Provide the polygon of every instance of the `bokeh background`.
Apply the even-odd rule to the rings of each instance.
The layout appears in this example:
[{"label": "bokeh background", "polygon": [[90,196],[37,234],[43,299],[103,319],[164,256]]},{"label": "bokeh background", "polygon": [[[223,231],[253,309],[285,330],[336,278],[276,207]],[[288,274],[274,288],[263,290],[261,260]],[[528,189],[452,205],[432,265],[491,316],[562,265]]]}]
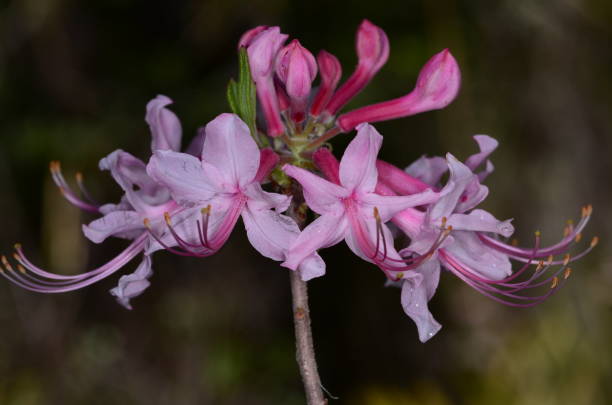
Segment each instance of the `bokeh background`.
[{"label": "bokeh background", "polygon": [[[581,204],[592,203],[596,212],[585,236],[599,235],[603,243],[587,258],[575,265],[573,277],[561,293],[530,311],[509,309],[481,296],[447,273],[430,307],[444,327],[428,344],[419,343],[413,322],[402,313],[398,290],[383,287],[383,273],[351,254],[344,244],[324,251],[329,274],[310,283],[314,335],[323,385],[339,399],[330,403],[365,405],[412,404],[608,404],[612,402],[611,365],[612,241],[612,146],[610,109],[612,105],[612,3],[606,0],[496,1],[481,0],[308,2],[281,0],[148,1],[0,0],[0,249],[7,254],[19,240],[36,261],[58,271],[73,273],[105,262],[125,245],[121,240],[94,246],[82,238],[79,225],[91,219],[66,203],[49,180],[48,161],[60,159],[68,177],[80,169],[92,193],[101,201],[115,201],[121,194],[108,175],[97,171],[97,160],[119,147],[146,159],[150,137],[143,119],[145,102],[160,93],[172,97],[188,142],[197,128],[228,109],[224,94],[228,79],[237,73],[235,46],[242,31],[259,24],[278,25],[314,52],[323,48],[339,56],[347,76],[355,65],[354,32],[363,17],[385,28],[392,44],[390,60],[369,87],[350,105],[357,106],[402,95],[411,89],[422,64],[434,53],[448,46],[458,59],[465,79],[459,98],[447,109],[376,126],[385,136],[382,157],[404,167],[424,153],[441,155],[449,151],[462,158],[476,150],[470,135],[486,132],[502,142],[492,158],[498,170],[486,181],[492,191],[484,206],[501,218],[515,218],[518,238],[528,243],[538,228],[548,243],[560,238],[566,219],[579,216]],[[156,253],[152,285],[127,312],[108,294],[118,275],[79,292],[52,296],[36,295],[0,282],[0,404],[304,404],[302,388],[295,362],[288,271],[251,250],[242,231],[236,231],[223,251],[204,261]]]}]

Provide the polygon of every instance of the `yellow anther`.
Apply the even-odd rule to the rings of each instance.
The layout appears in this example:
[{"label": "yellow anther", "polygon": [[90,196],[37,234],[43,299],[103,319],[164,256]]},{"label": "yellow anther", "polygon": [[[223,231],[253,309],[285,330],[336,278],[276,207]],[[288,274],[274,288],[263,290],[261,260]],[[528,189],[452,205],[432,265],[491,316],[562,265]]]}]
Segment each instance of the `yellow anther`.
[{"label": "yellow anther", "polygon": [[446,227],[447,220],[447,216],[446,218],[445,216],[441,218],[441,222],[442,228]]},{"label": "yellow anther", "polygon": [[12,255],[14,259],[15,260],[19,262],[20,261],[20,257],[17,253],[13,253],[13,255]]},{"label": "yellow anther", "polygon": [[557,287],[559,283],[559,280],[557,276],[555,276],[552,281],[551,286],[550,288],[553,289]]},{"label": "yellow anther", "polygon": [[22,246],[21,243],[15,243],[14,245],[14,249],[18,251],[21,250]]},{"label": "yellow anther", "polygon": [[537,272],[541,270],[544,266],[544,261],[540,260],[537,266],[536,267],[535,272]]},{"label": "yellow anther", "polygon": [[22,265],[18,264],[17,267],[20,273],[21,272],[22,274],[26,274],[26,270]]},{"label": "yellow anther", "polygon": [[511,245],[514,246],[518,246],[519,242],[518,239],[514,238],[513,240],[512,238]]},{"label": "yellow anther", "polygon": [[564,276],[563,274],[564,279],[566,279],[570,276],[572,272],[571,268],[568,267],[564,272]]},{"label": "yellow anther", "polygon": [[211,211],[211,206],[210,204],[205,207],[201,209],[201,214],[205,215],[209,215]]},{"label": "yellow anther", "polygon": [[547,265],[551,265],[551,263],[552,263],[554,259],[553,255],[549,255],[549,257],[547,259]]},{"label": "yellow anther", "polygon": [[4,266],[9,271],[13,271],[13,268],[10,263],[6,258],[4,255],[0,257],[0,260]]},{"label": "yellow anther", "polygon": [[83,181],[83,176],[81,172],[76,172],[75,177],[77,182],[80,183]]},{"label": "yellow anther", "polygon": [[446,229],[449,234],[453,229],[452,225],[449,225]]},{"label": "yellow anther", "polygon": [[566,253],[564,257],[563,265],[566,266],[569,262],[571,257],[569,253]]},{"label": "yellow anther", "polygon": [[571,227],[575,224],[574,223],[573,219],[568,219],[566,222],[567,225]]},{"label": "yellow anther", "polygon": [[397,281],[401,280],[404,276],[404,274],[405,273],[401,272],[399,273],[398,273],[396,277],[396,281]]},{"label": "yellow anther", "polygon": [[582,240],[582,235],[583,234],[579,233],[575,236],[575,241],[576,243],[580,242],[581,238]]},{"label": "yellow anther", "polygon": [[591,247],[592,248],[596,246],[599,242],[599,237],[595,236],[592,240],[590,245]]},{"label": "yellow anther", "polygon": [[375,219],[377,222],[381,221],[381,220],[378,208],[376,207],[374,207],[373,210],[373,215]]},{"label": "yellow anther", "polygon": [[145,227],[149,229],[151,228],[150,223],[150,222],[149,218],[144,218],[143,223]]},{"label": "yellow anther", "polygon": [[60,162],[58,161],[51,161],[49,164],[49,168],[51,172],[56,172],[60,171]]},{"label": "yellow anther", "polygon": [[165,222],[169,225],[171,225],[171,221],[170,214],[168,212],[164,212],[164,216]]}]

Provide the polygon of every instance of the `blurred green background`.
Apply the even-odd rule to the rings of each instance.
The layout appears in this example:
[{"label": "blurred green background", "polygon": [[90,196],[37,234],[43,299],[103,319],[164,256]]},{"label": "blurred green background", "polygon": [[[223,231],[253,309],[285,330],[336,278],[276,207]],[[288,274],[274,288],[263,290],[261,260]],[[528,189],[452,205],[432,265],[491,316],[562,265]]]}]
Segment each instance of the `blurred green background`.
[{"label": "blurred green background", "polygon": [[[0,173],[1,251],[9,253],[14,242],[21,241],[35,261],[59,272],[77,272],[105,262],[126,244],[118,240],[95,247],[82,238],[79,225],[91,219],[66,203],[49,180],[48,161],[61,160],[67,177],[81,169],[92,192],[101,201],[115,201],[121,194],[108,175],[97,171],[97,161],[117,147],[146,158],[150,139],[143,117],[146,102],[160,92],[172,98],[188,142],[197,128],[227,109],[224,87],[237,70],[235,48],[242,31],[259,24],[277,25],[314,52],[323,48],[339,56],[347,76],[355,65],[354,32],[363,17],[386,29],[391,43],[391,59],[372,83],[350,106],[357,106],[402,95],[411,89],[422,64],[436,51],[449,47],[463,70],[463,86],[458,99],[447,109],[376,126],[385,136],[382,157],[404,167],[424,153],[441,155],[449,151],[462,158],[476,150],[470,135],[486,132],[502,143],[492,158],[498,170],[486,181],[492,191],[484,207],[500,218],[514,218],[518,237],[528,244],[537,228],[549,243],[560,238],[566,219],[579,216],[581,204],[592,203],[596,212],[585,236],[599,235],[603,242],[589,257],[575,265],[571,282],[548,302],[529,310],[508,309],[481,296],[447,273],[430,307],[444,329],[427,344],[419,343],[413,322],[403,314],[398,290],[383,287],[383,273],[351,254],[344,244],[324,251],[329,274],[310,283],[314,335],[323,385],[340,399],[331,403],[366,405],[411,404],[611,404],[612,274],[611,210],[612,3],[606,0],[496,1],[483,0],[307,2],[280,0],[150,1],[0,0]],[[163,253],[155,254],[152,285],[127,312],[107,293],[119,277],[112,277],[82,291],[54,296],[36,295],[0,282],[0,404],[302,404],[304,399],[295,360],[287,270],[257,255],[239,229],[220,253],[206,260],[186,259]]]}]

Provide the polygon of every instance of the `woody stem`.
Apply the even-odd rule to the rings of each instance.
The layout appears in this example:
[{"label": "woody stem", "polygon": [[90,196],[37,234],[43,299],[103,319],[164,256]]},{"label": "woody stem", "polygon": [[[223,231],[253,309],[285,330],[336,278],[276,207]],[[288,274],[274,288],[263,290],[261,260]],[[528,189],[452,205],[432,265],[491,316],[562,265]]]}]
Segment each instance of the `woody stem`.
[{"label": "woody stem", "polygon": [[291,271],[290,275],[293,309],[293,316],[295,329],[296,345],[296,358],[303,382],[308,405],[324,405],[328,403],[323,394],[315,356],[308,299],[307,283],[302,280],[298,271]]}]

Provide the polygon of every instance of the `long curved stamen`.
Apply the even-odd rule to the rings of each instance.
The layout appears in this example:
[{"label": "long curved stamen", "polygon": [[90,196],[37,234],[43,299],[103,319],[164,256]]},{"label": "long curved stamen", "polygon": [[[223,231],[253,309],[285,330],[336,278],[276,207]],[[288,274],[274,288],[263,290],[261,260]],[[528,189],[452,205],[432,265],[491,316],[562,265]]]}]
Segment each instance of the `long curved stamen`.
[{"label": "long curved stamen", "polygon": [[[446,218],[442,218],[442,228],[436,239],[427,251],[422,255],[405,258],[394,258],[389,256],[386,237],[384,233],[383,224],[378,209],[374,206],[373,213],[376,225],[376,241],[374,246],[372,247],[359,221],[356,221],[356,234],[361,242],[362,249],[379,268],[391,279],[396,279],[397,277],[391,274],[397,275],[405,271],[415,269],[432,257],[435,252],[452,231],[452,226],[446,226]],[[382,243],[382,251],[381,248],[381,241]]]},{"label": "long curved stamen", "polygon": [[[539,249],[536,257],[543,258],[552,255],[564,254],[572,245],[580,241],[582,237],[582,232],[591,217],[593,210],[591,204],[582,208],[582,212],[581,219],[575,228],[571,223],[565,228],[564,237],[556,244],[543,248]],[[476,233],[479,237],[486,245],[514,258],[524,261],[531,253],[532,249],[513,246],[488,235],[481,233]]]},{"label": "long curved stamen", "polygon": [[84,184],[83,178],[84,180],[83,174],[80,172],[76,172],[75,175],[75,180],[78,186],[81,193],[89,203],[93,205],[98,207],[101,206],[91,195],[91,194],[87,189]]},{"label": "long curved stamen", "polygon": [[[552,274],[545,277],[549,270],[555,263],[551,256],[546,264],[541,260],[532,275],[524,281],[511,282],[526,270],[531,263],[527,264],[512,275],[501,280],[491,280],[480,276],[474,271],[469,269],[452,255],[444,249],[440,249],[439,255],[444,265],[462,280],[482,294],[498,302],[515,307],[531,307],[549,298],[565,281],[571,275],[571,269],[567,266],[570,261],[570,256],[566,255],[560,268]],[[544,294],[533,296],[515,294],[520,291],[524,292],[550,284],[551,289]],[[533,257],[539,246],[541,236],[536,232],[536,246],[533,250]]]},{"label": "long curved stamen", "polygon": [[156,234],[152,227],[148,218],[145,218],[143,221],[144,225],[147,230],[148,234],[158,243],[162,246],[162,248],[174,254],[181,256],[190,256],[188,257],[194,256],[194,253],[182,251],[171,247],[162,240],[161,237]]},{"label": "long curved stamen", "polygon": [[14,258],[18,260],[17,272],[7,259],[3,256],[1,261],[4,267],[1,275],[10,281],[19,286],[32,291],[44,293],[58,293],[76,290],[92,284],[109,276],[124,266],[143,250],[148,235],[144,233],[136,239],[123,251],[113,259],[97,269],[88,272],[73,276],[64,276],[48,272],[32,264],[25,256],[19,245]]},{"label": "long curved stamen", "polygon": [[61,166],[59,161],[51,161],[50,164],[50,171],[54,182],[60,190],[62,194],[70,203],[83,210],[90,212],[99,213],[100,206],[96,204],[89,203],[85,201],[78,197],[68,184],[63,176],[61,170]]}]

